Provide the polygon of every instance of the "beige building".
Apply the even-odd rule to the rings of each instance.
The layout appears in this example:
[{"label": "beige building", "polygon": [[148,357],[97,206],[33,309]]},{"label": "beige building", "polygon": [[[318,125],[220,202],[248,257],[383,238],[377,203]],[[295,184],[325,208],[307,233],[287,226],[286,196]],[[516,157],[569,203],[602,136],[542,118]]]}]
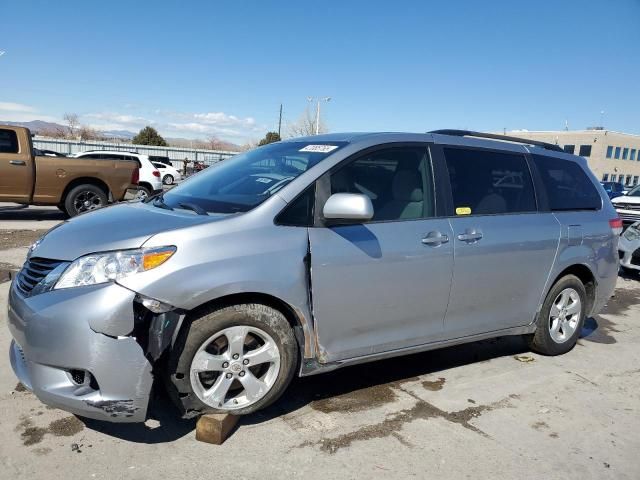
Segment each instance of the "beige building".
[{"label": "beige building", "polygon": [[507,131],[507,135],[546,142],[559,145],[567,152],[585,157],[591,169],[598,179],[606,181],[618,181],[627,186],[633,186],[640,183],[640,136],[601,129],[587,129],[589,130],[559,131]]}]

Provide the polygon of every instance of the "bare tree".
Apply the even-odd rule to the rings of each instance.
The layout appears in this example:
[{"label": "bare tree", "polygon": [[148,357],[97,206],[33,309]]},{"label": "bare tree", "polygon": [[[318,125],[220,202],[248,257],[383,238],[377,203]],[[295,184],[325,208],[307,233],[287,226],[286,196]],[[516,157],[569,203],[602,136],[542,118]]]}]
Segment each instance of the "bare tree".
[{"label": "bare tree", "polygon": [[[297,121],[288,124],[287,129],[289,137],[295,137],[315,135],[316,133],[316,117],[307,106],[304,112]],[[328,130],[321,117],[318,127],[318,133],[327,133]]]},{"label": "bare tree", "polygon": [[222,141],[214,135],[212,135],[207,138],[206,143],[206,148],[207,148],[211,150],[226,150],[225,145],[223,141]]},{"label": "bare tree", "polygon": [[66,138],[67,133],[66,132],[63,128],[57,127],[56,128],[46,129],[40,130],[38,133],[39,135],[44,137],[61,139],[62,138]]},{"label": "bare tree", "polygon": [[104,137],[96,130],[88,126],[80,126],[77,131],[79,138],[84,141],[89,140],[99,140]]},{"label": "bare tree", "polygon": [[74,139],[76,135],[76,130],[79,126],[79,116],[74,113],[65,113],[63,117],[67,125],[69,136]]}]

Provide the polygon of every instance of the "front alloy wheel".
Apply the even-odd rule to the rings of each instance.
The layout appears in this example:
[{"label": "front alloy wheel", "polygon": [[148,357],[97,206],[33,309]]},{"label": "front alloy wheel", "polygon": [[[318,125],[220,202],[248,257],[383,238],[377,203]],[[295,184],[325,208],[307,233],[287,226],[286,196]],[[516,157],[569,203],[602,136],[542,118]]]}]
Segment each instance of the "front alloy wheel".
[{"label": "front alloy wheel", "polygon": [[245,326],[236,326],[225,329],[206,340],[196,353],[191,364],[190,374],[192,389],[201,401],[211,407],[229,410],[234,410],[247,407],[257,402],[272,388],[277,378],[280,366],[280,353],[277,345],[270,335],[258,328]]}]

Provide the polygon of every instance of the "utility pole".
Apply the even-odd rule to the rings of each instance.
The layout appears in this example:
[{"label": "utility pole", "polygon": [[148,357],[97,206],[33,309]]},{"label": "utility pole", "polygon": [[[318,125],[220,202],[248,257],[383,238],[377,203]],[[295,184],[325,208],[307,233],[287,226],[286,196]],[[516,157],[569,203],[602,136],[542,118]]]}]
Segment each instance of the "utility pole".
[{"label": "utility pole", "polygon": [[320,102],[322,101],[329,102],[331,99],[331,97],[318,97],[317,99],[313,97],[307,97],[307,98],[309,102],[314,102],[312,101],[317,100],[316,110],[315,131],[315,135],[319,135],[320,110]]},{"label": "utility pole", "polygon": [[279,116],[278,131],[278,135],[280,139],[281,137],[281,128],[282,120],[283,106],[281,102],[280,107]]}]

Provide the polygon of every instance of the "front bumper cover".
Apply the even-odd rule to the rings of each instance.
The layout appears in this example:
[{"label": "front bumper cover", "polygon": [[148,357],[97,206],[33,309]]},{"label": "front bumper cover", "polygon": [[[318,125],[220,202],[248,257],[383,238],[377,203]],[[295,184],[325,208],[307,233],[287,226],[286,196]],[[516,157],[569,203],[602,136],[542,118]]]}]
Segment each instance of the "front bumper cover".
[{"label": "front bumper cover", "polygon": [[[11,363],[16,377],[44,403],[85,417],[116,422],[140,422],[145,420],[153,380],[152,366],[143,349],[134,336],[135,318],[134,307],[135,293],[117,284],[105,284],[52,291],[27,298],[23,297],[13,284],[10,289],[8,318],[9,328],[14,339],[10,348]],[[90,373],[94,380],[91,386],[77,384],[70,373],[74,369]]]}]

